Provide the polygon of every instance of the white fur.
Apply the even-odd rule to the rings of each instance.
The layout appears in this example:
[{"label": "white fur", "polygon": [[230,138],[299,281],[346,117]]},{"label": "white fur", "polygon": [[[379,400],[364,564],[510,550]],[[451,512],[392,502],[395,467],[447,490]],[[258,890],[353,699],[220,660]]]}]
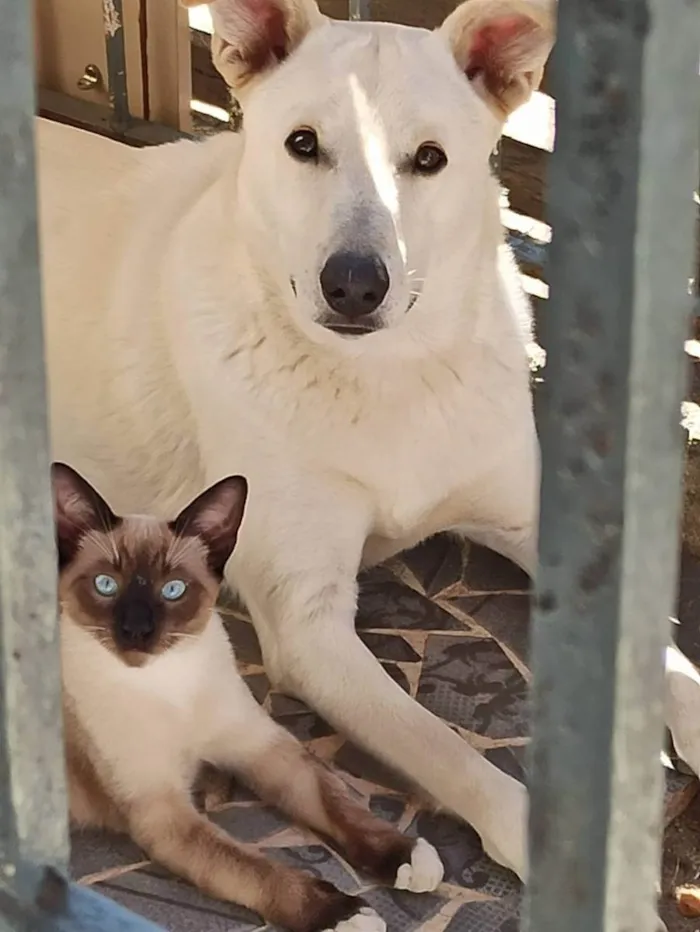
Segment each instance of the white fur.
[{"label": "white fur", "polygon": [[399,868],[394,886],[398,889],[418,893],[430,892],[436,889],[442,881],[444,874],[444,868],[436,849],[423,839],[419,837],[412,851],[410,864],[403,864]]},{"label": "white fur", "polygon": [[[535,564],[539,460],[523,341],[524,300],[501,234],[497,188],[487,164],[501,125],[456,67],[443,35],[386,24],[319,24],[285,63],[251,88],[245,102],[245,133],[151,150],[126,149],[68,128],[39,124],[45,291],[54,453],[90,478],[118,512],[151,511],[169,517],[207,484],[233,472],[248,476],[252,496],[228,576],[249,605],[272,681],[302,698],[353,739],[408,775],[446,807],[473,824],[493,858],[526,874],[524,787],[482,758],[392,681],[354,634],[357,571],[443,529],[456,529],[501,551],[531,570]],[[387,330],[347,341],[318,325],[323,304],[317,277],[328,253],[349,244],[381,253],[393,279],[382,313]],[[298,125],[318,126],[335,162],[333,170],[295,163],[284,150],[284,137]],[[394,168],[424,140],[440,141],[450,161],[442,175],[420,180]],[[184,653],[171,659],[193,691],[204,668]],[[700,690],[687,695],[675,729],[700,718]],[[129,690],[120,690],[113,751],[124,738],[123,709]],[[217,712],[207,704],[200,725]],[[421,296],[407,312],[412,291]]]},{"label": "white fur", "polygon": [[[373,910],[368,908],[364,908],[359,913],[347,920],[341,921],[335,928],[337,932],[386,932],[386,924],[382,918]],[[325,930],[325,932],[333,932],[333,930]]]}]

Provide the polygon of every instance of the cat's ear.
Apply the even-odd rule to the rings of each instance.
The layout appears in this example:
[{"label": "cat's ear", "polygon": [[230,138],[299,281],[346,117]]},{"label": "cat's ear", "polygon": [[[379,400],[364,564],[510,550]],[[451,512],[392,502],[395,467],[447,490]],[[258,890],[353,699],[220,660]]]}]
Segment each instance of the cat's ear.
[{"label": "cat's ear", "polygon": [[225,566],[235,547],[239,530],[243,517],[248,489],[246,480],[240,476],[233,476],[221,480],[201,494],[183,510],[169,526],[177,536],[198,536],[207,549],[209,568],[219,578],[223,578]]},{"label": "cat's ear", "polygon": [[[211,51],[214,64],[228,84],[238,95],[253,82],[283,61],[298,47],[309,32],[326,21],[315,0],[210,0],[209,5],[213,27]],[[196,5],[202,0],[180,0],[186,6]]]},{"label": "cat's ear", "polygon": [[64,566],[74,558],[84,535],[90,531],[99,531],[108,533],[121,523],[121,519],[113,513],[108,504],[88,482],[70,466],[57,462],[52,464],[51,475],[54,503],[54,514],[60,567]]},{"label": "cat's ear", "polygon": [[526,102],[539,85],[555,39],[555,21],[554,4],[548,0],[466,0],[451,13],[438,31],[446,40],[458,65],[479,95],[504,119],[515,109]]}]

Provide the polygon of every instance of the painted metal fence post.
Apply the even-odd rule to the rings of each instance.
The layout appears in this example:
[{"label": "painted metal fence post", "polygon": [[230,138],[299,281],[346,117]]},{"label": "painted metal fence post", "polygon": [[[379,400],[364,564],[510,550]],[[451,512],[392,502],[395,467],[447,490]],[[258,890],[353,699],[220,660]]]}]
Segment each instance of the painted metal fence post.
[{"label": "painted metal fence post", "polygon": [[56,566],[48,475],[48,452],[33,142],[34,78],[30,38],[31,6],[0,0],[0,229],[0,779],[0,871],[6,877],[14,874],[19,860],[67,864],[68,850],[62,740],[60,728],[61,702],[56,616]]},{"label": "painted metal fence post", "polygon": [[49,478],[49,462],[34,153],[34,76],[31,33],[32,5],[0,0],[0,333],[0,929],[15,932],[160,932],[156,927],[94,893],[69,885],[57,869],[68,864],[67,815],[61,722],[61,698],[56,589],[56,563]]},{"label": "painted metal fence post", "polygon": [[353,21],[367,20],[371,20],[371,10],[370,8],[371,0],[348,0],[348,9],[349,19]]},{"label": "painted metal fence post", "polygon": [[651,932],[656,928],[655,907],[661,819],[662,657],[675,590],[682,454],[679,412],[686,371],[683,350],[691,306],[687,287],[693,260],[694,208],[692,195],[697,179],[699,13],[695,0],[559,0],[559,30],[552,89],[557,102],[557,142],[551,165],[550,219],[554,230],[549,263],[551,301],[540,332],[548,357],[540,427],[543,457],[540,557],[533,640],[534,730],[531,760],[530,879],[527,913],[529,932]]}]

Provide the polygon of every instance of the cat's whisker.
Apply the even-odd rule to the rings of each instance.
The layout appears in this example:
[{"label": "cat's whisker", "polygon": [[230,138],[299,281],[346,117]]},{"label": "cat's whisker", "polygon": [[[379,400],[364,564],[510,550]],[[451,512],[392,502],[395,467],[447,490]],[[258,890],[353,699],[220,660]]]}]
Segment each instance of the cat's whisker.
[{"label": "cat's whisker", "polygon": [[188,553],[188,551],[196,547],[200,546],[197,538],[192,536],[185,537],[176,537],[171,546],[172,553],[169,549],[167,561],[172,564],[180,562]]}]

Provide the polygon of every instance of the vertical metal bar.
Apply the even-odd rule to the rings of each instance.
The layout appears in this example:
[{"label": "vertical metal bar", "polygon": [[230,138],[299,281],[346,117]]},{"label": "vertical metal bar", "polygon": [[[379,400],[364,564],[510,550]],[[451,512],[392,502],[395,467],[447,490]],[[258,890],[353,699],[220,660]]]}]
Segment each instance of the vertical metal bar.
[{"label": "vertical metal bar", "polygon": [[699,25],[697,3],[680,0],[560,0],[553,94],[557,101],[557,142],[551,165],[551,217],[553,236],[549,262],[552,306],[540,329],[548,359],[541,420],[543,467],[540,554],[533,639],[534,729],[532,750],[528,927],[532,932],[651,932],[655,927],[655,882],[658,875],[661,813],[662,660],[675,584],[682,448],[678,417],[685,372],[683,346],[690,309],[688,282],[692,267],[694,212],[692,194],[697,178],[697,57]]},{"label": "vertical metal bar", "polygon": [[115,128],[122,129],[127,125],[130,119],[127,84],[123,10],[123,0],[102,0],[108,76],[108,87],[110,100],[113,110]]},{"label": "vertical metal bar", "polygon": [[61,692],[57,632],[56,566],[48,467],[48,448],[33,138],[34,76],[32,64],[31,5],[0,0],[0,161],[0,879],[13,876],[18,859],[34,858],[61,865],[67,863],[68,849],[61,719]]},{"label": "vertical metal bar", "polygon": [[371,19],[371,0],[348,0],[349,14],[349,19],[353,21],[366,21]]}]

